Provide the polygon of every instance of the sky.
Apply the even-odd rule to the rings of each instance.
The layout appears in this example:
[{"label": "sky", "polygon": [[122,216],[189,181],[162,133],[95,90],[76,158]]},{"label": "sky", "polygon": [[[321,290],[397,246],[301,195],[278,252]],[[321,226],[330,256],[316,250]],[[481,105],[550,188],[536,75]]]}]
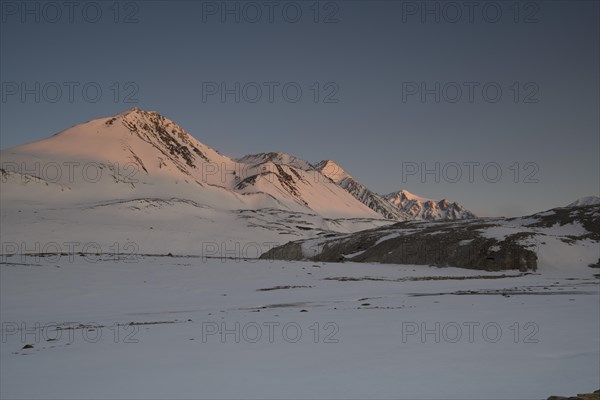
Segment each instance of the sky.
[{"label": "sky", "polygon": [[600,194],[599,1],[474,1],[470,2],[346,0],[342,1],[94,1],[54,2],[1,0],[0,7],[0,149],[42,139],[74,125],[137,107],[165,115],[206,145],[233,157],[268,151],[282,151],[313,162],[331,158],[374,191],[384,194],[404,188],[423,197],[451,199],[482,216],[517,216],[565,205],[580,197]]}]

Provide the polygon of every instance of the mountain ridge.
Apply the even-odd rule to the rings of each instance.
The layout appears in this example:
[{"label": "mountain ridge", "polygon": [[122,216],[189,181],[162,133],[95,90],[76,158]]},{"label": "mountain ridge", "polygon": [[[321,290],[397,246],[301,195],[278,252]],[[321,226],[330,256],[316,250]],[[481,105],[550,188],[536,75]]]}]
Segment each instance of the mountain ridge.
[{"label": "mountain ridge", "polygon": [[453,220],[474,218],[477,216],[456,202],[450,202],[445,198],[437,202],[433,200],[421,197],[413,194],[404,189],[385,195],[378,194],[370,190],[362,183],[348,173],[333,160],[324,160],[314,165],[317,170],[353,195],[356,199],[382,215],[386,218],[398,221],[419,220],[433,221],[438,220]]},{"label": "mountain ridge", "polygon": [[[250,154],[235,159],[222,154],[198,140],[173,121],[154,111],[146,111],[135,107],[115,115],[92,120],[74,126],[41,140],[1,151],[4,172],[19,173],[14,164],[29,163],[78,162],[95,163],[105,171],[111,171],[110,179],[101,183],[100,196],[111,197],[133,197],[129,191],[147,189],[149,197],[155,197],[149,187],[162,187],[183,197],[194,199],[198,196],[211,199],[209,204],[231,208],[278,207],[291,210],[310,210],[328,217],[379,217],[395,221],[419,220],[460,219],[475,216],[456,203],[442,201],[434,204],[407,191],[394,192],[407,194],[399,201],[373,192],[330,159],[315,164],[281,151]],[[135,180],[114,190],[109,183],[113,181],[124,183],[123,168],[134,169]],[[52,182],[70,190],[86,186],[84,180],[67,181],[60,179]],[[43,170],[38,177],[44,182]],[[26,172],[36,168],[25,167]],[[188,185],[184,190],[180,183]]]},{"label": "mountain ridge", "polygon": [[[378,214],[357,201],[348,193],[323,177],[308,164],[297,158],[280,159],[275,156],[247,158],[242,163],[222,154],[199,141],[174,122],[157,113],[135,108],[114,116],[96,119],[72,127],[43,140],[1,151],[3,175],[41,169],[37,176],[45,183],[57,183],[77,191],[82,201],[96,200],[93,193],[85,193],[90,183],[94,183],[95,195],[103,199],[140,197],[139,192],[146,192],[141,197],[155,197],[161,193],[173,193],[177,196],[194,200],[200,198],[211,206],[229,209],[250,209],[276,207],[293,211],[312,211],[327,217],[360,217],[377,218]],[[92,182],[80,173],[76,179],[68,179],[66,172],[55,180],[47,179],[44,168],[51,164],[62,166],[76,162],[82,168],[92,165],[105,174],[98,181]],[[134,168],[135,178],[129,185],[114,186],[118,173],[106,174],[110,169]],[[3,192],[16,192],[10,184]],[[66,191],[57,200],[66,200]],[[89,174],[95,168],[88,168],[85,173]]]}]

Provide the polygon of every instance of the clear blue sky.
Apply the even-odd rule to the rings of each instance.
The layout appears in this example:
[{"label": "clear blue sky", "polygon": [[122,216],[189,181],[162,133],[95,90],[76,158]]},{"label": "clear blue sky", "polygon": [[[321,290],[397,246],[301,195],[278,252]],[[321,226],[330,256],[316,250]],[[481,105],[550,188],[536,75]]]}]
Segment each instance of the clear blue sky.
[{"label": "clear blue sky", "polygon": [[[455,199],[480,215],[518,215],[562,205],[582,196],[599,194],[599,110],[599,1],[550,1],[528,2],[474,2],[474,8],[446,6],[447,2],[361,1],[320,2],[315,15],[315,1],[275,2],[271,9],[261,2],[144,1],[119,3],[115,10],[113,1],[79,2],[72,10],[58,2],[58,8],[35,1],[1,1],[1,72],[0,148],[6,148],[47,137],[74,124],[117,113],[134,106],[162,113],[209,146],[234,157],[262,151],[283,151],[314,162],[330,157],[378,193],[386,193],[405,188],[424,197]],[[406,175],[411,167],[434,169],[439,162],[440,181],[434,175]],[[236,103],[234,94],[219,95],[221,82],[231,89],[240,82],[240,102]],[[103,91],[97,102],[92,102],[97,86]],[[473,163],[473,183],[468,180],[469,162]],[[503,173],[498,182],[493,182],[498,165]],[[421,99],[421,84],[432,92]],[[302,96],[295,103],[296,87],[302,88]],[[493,103],[498,86],[503,95]],[[456,164],[461,166],[462,178],[457,178]],[[73,99],[69,99],[68,84],[73,86]],[[273,86],[273,101],[269,101],[269,85]],[[488,174],[484,178],[482,166],[488,164]],[[262,97],[257,97],[256,86],[261,87]],[[435,101],[437,81],[440,101]],[[87,99],[81,91],[88,84]]]}]

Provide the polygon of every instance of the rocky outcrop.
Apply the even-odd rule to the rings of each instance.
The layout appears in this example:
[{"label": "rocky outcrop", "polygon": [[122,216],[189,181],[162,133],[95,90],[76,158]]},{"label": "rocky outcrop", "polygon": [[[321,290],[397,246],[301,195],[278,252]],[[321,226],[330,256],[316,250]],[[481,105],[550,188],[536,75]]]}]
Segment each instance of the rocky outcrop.
[{"label": "rocky outcrop", "polygon": [[[351,261],[356,262],[428,265],[443,267],[456,267],[494,271],[509,270],[531,271],[538,269],[538,251],[550,241],[555,246],[571,246],[576,245],[593,246],[600,242],[600,204],[570,207],[562,207],[520,218],[483,218],[457,221],[433,222],[406,221],[383,227],[332,237],[293,242],[270,250],[261,257],[289,260],[307,260],[333,262]],[[587,265],[597,268],[600,263],[588,258]]]},{"label": "rocky outcrop", "polygon": [[488,224],[466,224],[459,226],[452,224],[437,224],[433,226],[411,223],[400,223],[390,227],[360,232],[355,234],[331,239],[315,244],[314,255],[303,252],[302,242],[291,242],[271,250],[260,257],[267,259],[302,260],[333,262],[353,261],[357,262],[428,265],[443,267],[458,267],[491,271],[510,270],[528,271],[537,269],[537,253],[520,242],[528,235],[519,233],[508,236],[503,240],[481,237],[479,230],[492,226]]},{"label": "rocky outcrop", "polygon": [[556,396],[551,396],[546,400],[600,400],[600,390],[596,390],[596,391],[592,393],[588,393],[578,394],[575,396],[570,397]]}]

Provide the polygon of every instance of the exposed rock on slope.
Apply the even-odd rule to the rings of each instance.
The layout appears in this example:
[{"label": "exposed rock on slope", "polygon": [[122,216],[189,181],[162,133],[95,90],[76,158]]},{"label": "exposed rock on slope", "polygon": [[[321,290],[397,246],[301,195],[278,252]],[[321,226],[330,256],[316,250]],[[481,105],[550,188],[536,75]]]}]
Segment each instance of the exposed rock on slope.
[{"label": "exposed rock on slope", "polygon": [[[545,264],[553,262],[577,265],[591,265],[598,257],[600,237],[600,205],[554,209],[522,218],[475,219],[449,222],[402,222],[392,225],[335,237],[291,242],[267,252],[260,257],[267,259],[304,260],[339,262],[344,261],[447,266],[489,270],[500,270],[517,269],[522,271],[537,270],[541,256]],[[564,254],[565,259],[548,260],[560,252]],[[571,247],[576,247],[576,258],[569,258]]]}]

